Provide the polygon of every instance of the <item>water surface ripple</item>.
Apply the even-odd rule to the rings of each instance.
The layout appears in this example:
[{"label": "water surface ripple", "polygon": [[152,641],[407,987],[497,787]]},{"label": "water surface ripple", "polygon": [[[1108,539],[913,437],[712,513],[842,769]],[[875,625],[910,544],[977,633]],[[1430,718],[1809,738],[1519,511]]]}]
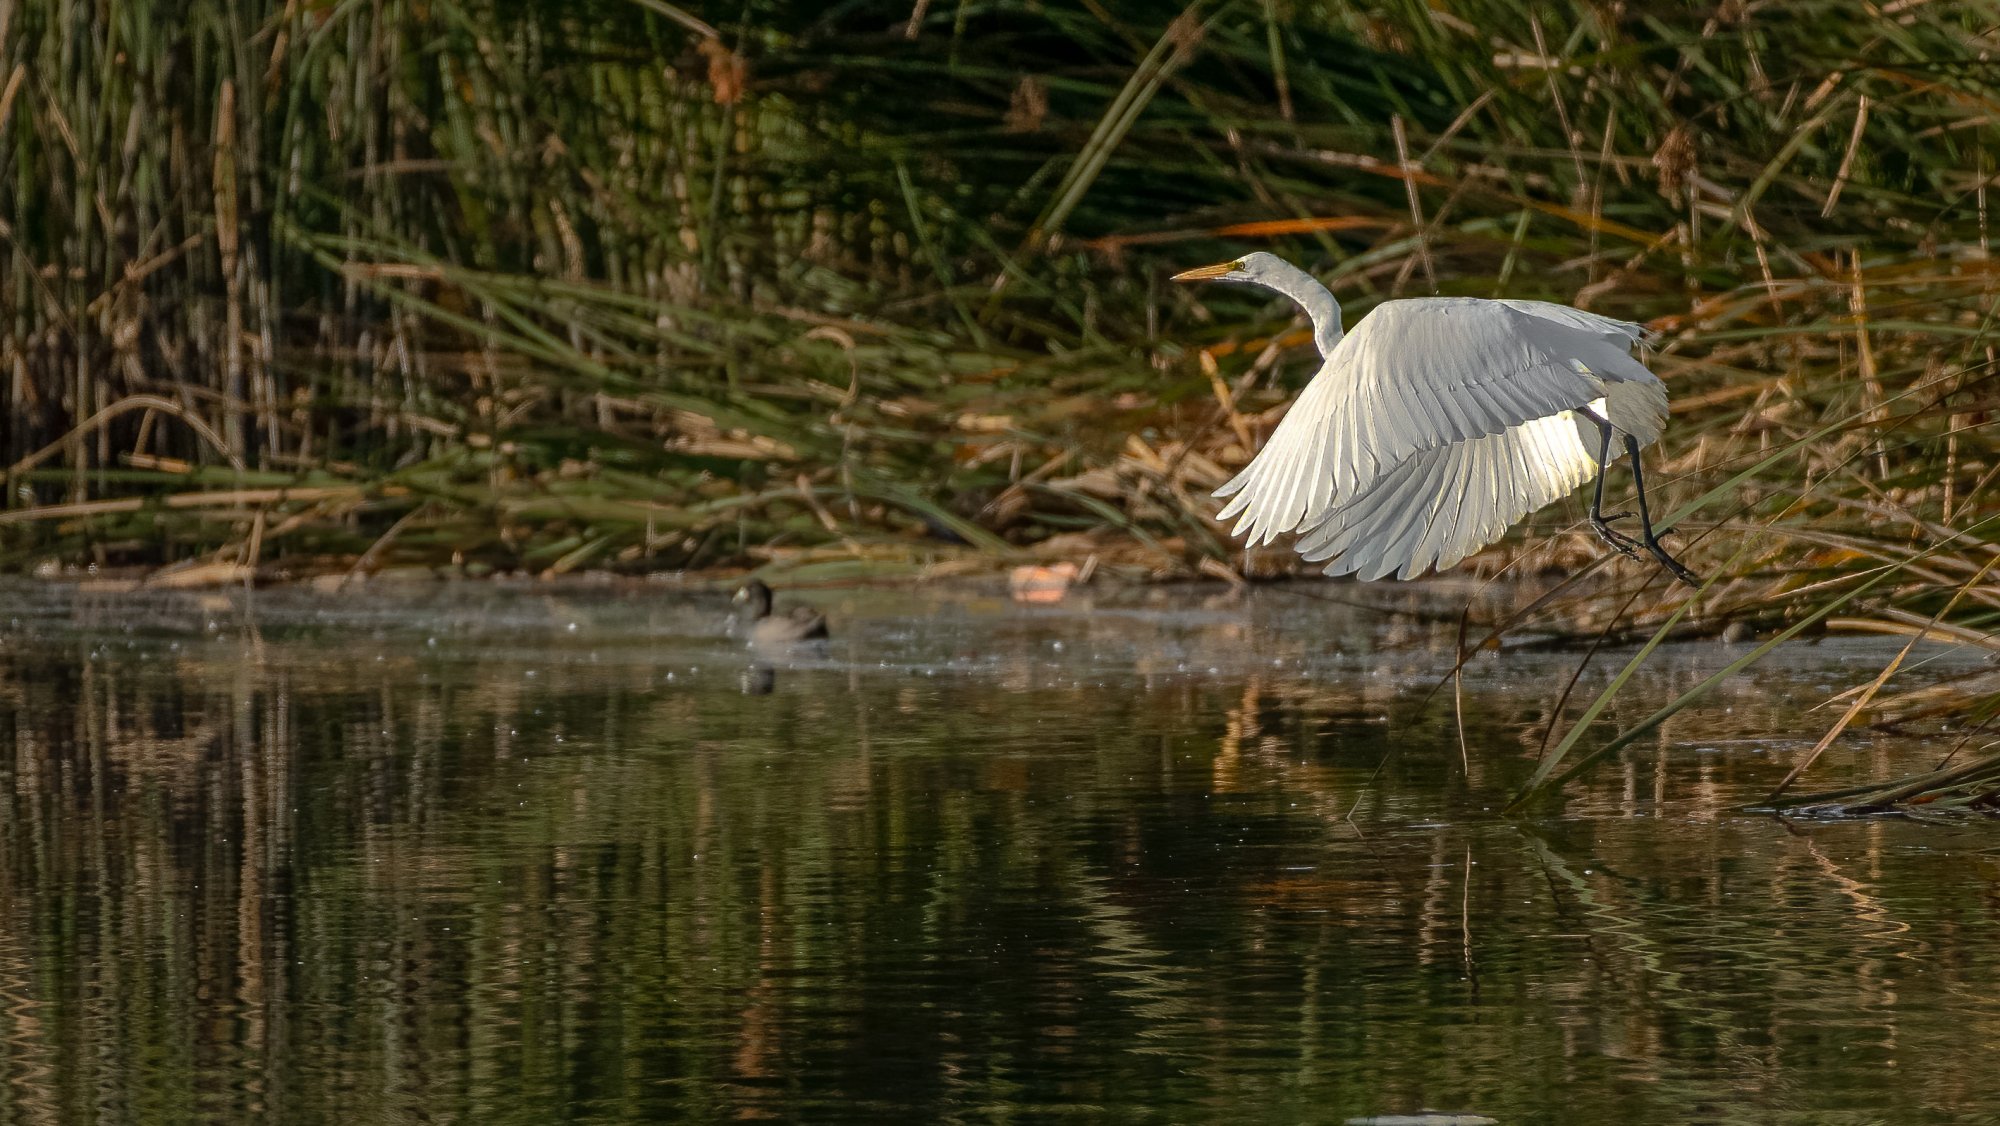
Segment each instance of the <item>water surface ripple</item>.
[{"label": "water surface ripple", "polygon": [[[1466,675],[1463,752],[1445,693],[1423,702],[1453,652],[1454,625],[1270,590],[1230,600],[1207,590],[1106,591],[1032,610],[971,593],[819,592],[835,641],[758,666],[720,632],[727,600],[665,586],[616,589],[440,585],[405,589],[114,596],[32,585],[0,589],[0,923],[0,1108],[16,1122],[376,1121],[1325,1122],[1439,1109],[1514,1122],[2000,1123],[1987,1045],[2000,1038],[2000,861],[1991,824],[1882,820],[1794,825],[1734,811],[1782,775],[1833,718],[1805,708],[1872,675],[1900,643],[1834,640],[1791,650],[1591,773],[1556,806],[1519,819],[1498,812],[1529,770],[1573,653],[1483,656]],[[1606,716],[1630,723],[1742,651],[1710,642],[1666,650]],[[1828,788],[1923,764],[1933,739],[1853,732],[1814,774]],[[1977,658],[1937,648],[1910,681],[1962,672]],[[1435,610],[1451,590],[1410,586],[1392,597]],[[1612,654],[1580,682],[1585,700],[1623,661]]]}]

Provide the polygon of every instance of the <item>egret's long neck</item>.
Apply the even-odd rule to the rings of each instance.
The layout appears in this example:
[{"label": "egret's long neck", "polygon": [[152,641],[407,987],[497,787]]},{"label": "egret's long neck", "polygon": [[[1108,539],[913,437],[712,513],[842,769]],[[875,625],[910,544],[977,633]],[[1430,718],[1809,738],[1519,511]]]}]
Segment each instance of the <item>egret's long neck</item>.
[{"label": "egret's long neck", "polygon": [[1323,357],[1329,356],[1344,332],[1338,303],[1329,290],[1310,274],[1287,263],[1277,263],[1259,281],[1264,285],[1285,295],[1301,307],[1313,324],[1316,344]]}]

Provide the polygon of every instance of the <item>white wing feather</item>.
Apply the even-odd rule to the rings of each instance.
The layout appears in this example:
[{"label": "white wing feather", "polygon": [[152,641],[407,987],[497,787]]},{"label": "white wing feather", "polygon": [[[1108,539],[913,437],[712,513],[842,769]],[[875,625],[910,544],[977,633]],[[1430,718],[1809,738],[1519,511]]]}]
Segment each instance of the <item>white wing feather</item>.
[{"label": "white wing feather", "polygon": [[1623,350],[1634,344],[1651,342],[1658,334],[1636,322],[1622,321],[1551,302],[1513,299],[1494,299],[1492,303],[1506,306],[1518,312],[1559,323],[1592,334]]},{"label": "white wing feather", "polygon": [[1334,350],[1249,466],[1214,494],[1234,498],[1220,513],[1254,546],[1296,529],[1305,532],[1298,549],[1311,561],[1333,559],[1327,573],[1409,577],[1432,567],[1447,568],[1499,537],[1520,517],[1572,491],[1596,472],[1596,428],[1568,412],[1590,405],[1645,445],[1657,439],[1667,416],[1665,386],[1628,351],[1647,336],[1644,327],[1545,302],[1433,298],[1388,302],[1362,321]]},{"label": "white wing feather", "polygon": [[1566,413],[1540,418],[1498,434],[1419,453],[1381,477],[1353,501],[1331,510],[1299,540],[1298,549],[1307,561],[1332,560],[1325,572],[1373,579],[1391,575],[1405,579],[1432,568],[1444,570],[1502,536],[1516,520],[1565,495],[1595,476],[1595,426]]}]

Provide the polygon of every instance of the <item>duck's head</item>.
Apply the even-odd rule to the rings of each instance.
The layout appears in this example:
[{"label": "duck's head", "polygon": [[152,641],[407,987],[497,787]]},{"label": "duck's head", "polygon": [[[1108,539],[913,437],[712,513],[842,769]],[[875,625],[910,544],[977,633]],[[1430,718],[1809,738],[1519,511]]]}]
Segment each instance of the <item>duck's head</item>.
[{"label": "duck's head", "polygon": [[734,594],[733,601],[736,605],[745,609],[754,617],[760,617],[768,613],[772,604],[773,595],[769,587],[760,580],[753,578],[744,583]]}]

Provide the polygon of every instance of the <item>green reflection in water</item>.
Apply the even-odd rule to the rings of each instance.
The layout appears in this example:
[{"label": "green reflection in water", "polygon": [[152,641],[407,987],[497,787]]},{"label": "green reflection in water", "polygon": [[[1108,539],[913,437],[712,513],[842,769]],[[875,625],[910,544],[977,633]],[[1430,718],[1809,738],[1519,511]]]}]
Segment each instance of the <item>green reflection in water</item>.
[{"label": "green reflection in water", "polygon": [[[445,592],[322,604],[291,594],[105,602],[20,588],[0,670],[0,813],[0,1102],[9,1121],[383,1120],[1322,1121],[1437,1107],[1517,1122],[2000,1121],[1984,1047],[2000,1029],[1995,880],[1986,827],[1877,822],[1799,827],[1730,814],[1812,742],[1794,708],[1873,671],[1873,649],[1832,645],[1760,675],[1594,777],[1557,819],[1510,822],[1493,812],[1525,773],[1570,657],[1517,654],[1480,664],[1467,680],[1468,778],[1447,708],[1413,711],[1451,648],[1450,631],[1270,593],[1219,607],[1161,593],[1037,613],[988,602],[835,595],[839,639],[776,667],[769,695],[743,694],[741,653],[713,635],[722,604],[668,593]],[[1728,658],[1721,648],[1688,647],[1637,688],[1635,715]],[[1857,775],[1925,753],[1916,743],[1856,742]]]}]

